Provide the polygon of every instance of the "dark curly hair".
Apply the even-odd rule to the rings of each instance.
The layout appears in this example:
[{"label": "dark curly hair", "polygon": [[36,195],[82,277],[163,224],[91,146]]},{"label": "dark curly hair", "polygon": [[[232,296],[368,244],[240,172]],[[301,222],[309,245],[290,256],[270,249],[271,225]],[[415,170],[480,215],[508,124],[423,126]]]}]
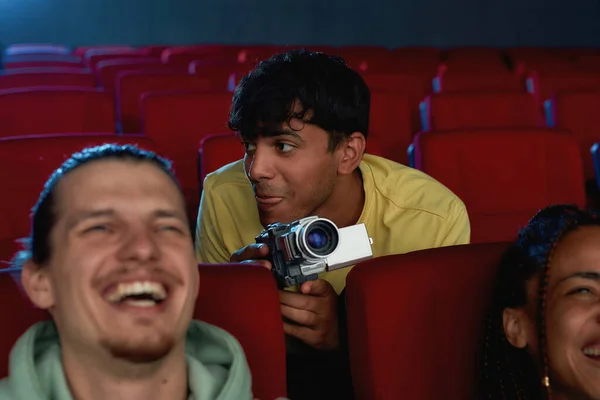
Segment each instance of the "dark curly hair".
[{"label": "dark curly hair", "polygon": [[[481,398],[495,400],[543,400],[548,398],[550,386],[546,340],[546,330],[544,318],[546,314],[546,295],[550,272],[549,267],[555,247],[565,235],[582,226],[600,225],[599,215],[594,212],[582,210],[572,205],[553,205],[538,212],[519,234],[517,240],[509,248],[504,255],[500,265],[491,309],[485,320],[485,336],[480,381]],[[527,299],[527,282],[534,277],[539,277],[536,323],[539,342],[539,360],[533,360],[526,349],[516,348],[509,343],[505,335],[503,324],[503,311],[507,308],[517,308],[525,306]]]},{"label": "dark curly hair", "polygon": [[[278,134],[282,123],[289,122],[291,118],[297,118],[318,126],[329,133],[329,150],[333,151],[344,138],[355,132],[360,132],[367,138],[369,123],[370,101],[370,90],[360,75],[347,66],[341,57],[300,49],[282,53],[278,53],[266,60],[260,62],[249,74],[242,78],[235,90],[228,126],[245,140],[252,142],[259,136],[274,136]],[[301,109],[294,112],[296,101],[301,105]]]}]

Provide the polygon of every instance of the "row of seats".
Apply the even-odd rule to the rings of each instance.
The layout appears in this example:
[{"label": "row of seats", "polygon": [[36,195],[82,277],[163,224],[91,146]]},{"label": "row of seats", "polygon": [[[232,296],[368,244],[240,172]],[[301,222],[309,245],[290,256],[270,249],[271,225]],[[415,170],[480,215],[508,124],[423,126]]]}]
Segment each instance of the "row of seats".
[{"label": "row of seats", "polygon": [[[365,399],[395,400],[401,398],[428,400],[440,399],[457,400],[476,398],[477,350],[482,338],[483,319],[500,256],[507,246],[506,242],[486,244],[455,246],[373,259],[358,265],[349,273],[346,289],[350,362],[356,398]],[[272,399],[285,394],[285,350],[277,290],[269,272],[258,266],[238,264],[212,266],[204,265],[199,266],[203,282],[196,308],[195,317],[225,328],[239,339],[246,353],[252,373],[255,396],[262,399]],[[0,271],[0,303],[12,305],[0,308],[0,320],[12,322],[0,329],[0,377],[7,375],[8,354],[16,339],[35,321],[47,318],[46,314],[31,307],[18,290],[9,273]],[[253,303],[246,301],[252,288]],[[257,314],[254,304],[261,304],[261,312]],[[436,385],[430,384],[434,376]]]},{"label": "row of seats", "polygon": [[[5,193],[11,193],[2,200],[3,207],[0,211],[0,242],[4,242],[5,253],[0,253],[0,260],[9,260],[14,249],[13,240],[25,237],[29,234],[29,218],[30,210],[39,195],[44,183],[56,168],[73,153],[86,147],[100,145],[105,143],[134,144],[146,149],[156,151],[169,157],[168,151],[162,151],[157,143],[150,137],[141,135],[120,136],[103,134],[71,134],[69,135],[42,135],[0,138],[0,185]],[[207,173],[214,171],[224,165],[242,158],[244,154],[244,148],[236,135],[232,134],[208,135],[199,143],[194,144],[192,154],[184,164],[174,162],[175,172],[182,185],[190,217],[194,220],[197,211],[199,200],[200,184]]]},{"label": "row of seats", "polygon": [[[518,70],[526,69],[542,61],[547,65],[551,60],[558,64],[573,63],[592,68],[598,67],[598,50],[590,48],[522,48],[500,49],[469,47],[449,49],[441,49],[422,47],[397,48],[393,49],[377,46],[300,46],[342,56],[348,59],[360,69],[387,66],[393,61],[401,64],[400,69],[420,69],[431,65],[441,70],[456,69],[502,71],[507,68]],[[93,67],[99,62],[109,59],[115,54],[129,54],[133,57],[156,57],[166,64],[188,64],[192,60],[207,60],[226,63],[251,63],[275,52],[289,49],[290,46],[252,45],[209,45],[132,47],[121,45],[92,46],[70,49],[66,46],[54,45],[33,45],[22,44],[9,46],[5,51],[6,64],[21,63],[45,57],[42,61],[53,62],[78,63],[87,67]]]},{"label": "row of seats", "polygon": [[[225,91],[182,90],[164,90],[204,85],[203,81],[183,76],[148,73],[129,73],[122,78],[122,94],[118,99],[119,106],[116,111],[109,95],[92,88],[43,87],[0,91],[0,136],[12,136],[49,133],[113,132],[117,120],[128,133],[141,132],[149,136],[159,143],[161,148],[177,159],[180,165],[190,158],[189,148],[196,148],[200,140],[208,134],[225,132],[232,95]],[[545,115],[537,106],[534,96],[526,93],[508,92],[460,92],[429,95],[420,105],[421,131],[476,128],[540,127],[545,126],[569,129],[577,136],[583,152],[587,153],[592,145],[600,136],[600,123],[596,109],[600,108],[600,90],[561,92],[545,102]],[[406,150],[413,139],[408,98],[403,93],[374,91],[372,95],[370,144],[369,151],[403,163],[407,163]],[[584,157],[586,179],[593,179],[594,173],[590,157]],[[187,152],[188,157],[179,157]]]},{"label": "row of seats", "polygon": [[[516,230],[525,225],[530,217],[539,209],[553,203],[571,203],[584,207],[587,203],[583,172],[582,156],[576,138],[567,130],[543,128],[508,128],[504,129],[478,129],[426,132],[418,134],[413,141],[413,166],[430,175],[452,190],[465,202],[471,221],[473,243],[502,241],[512,239]],[[49,174],[70,154],[84,147],[108,142],[136,144],[169,156],[169,151],[163,151],[151,137],[140,135],[121,136],[96,134],[50,135],[28,136],[0,139],[0,186],[11,195],[4,199],[4,211],[0,213],[0,239],[11,241],[26,236],[29,231],[29,209]],[[196,215],[202,182],[206,174],[243,157],[244,149],[236,134],[218,134],[205,137],[202,142],[194,147],[196,153],[181,164],[175,163],[175,172],[182,184],[190,217]],[[600,171],[600,155],[597,144],[592,154],[595,167]]]}]

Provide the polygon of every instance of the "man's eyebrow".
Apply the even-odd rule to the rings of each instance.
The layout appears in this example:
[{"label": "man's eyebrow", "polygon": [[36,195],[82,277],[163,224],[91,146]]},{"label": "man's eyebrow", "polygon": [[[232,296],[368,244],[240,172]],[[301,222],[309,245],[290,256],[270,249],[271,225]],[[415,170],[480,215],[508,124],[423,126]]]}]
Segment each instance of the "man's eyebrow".
[{"label": "man's eyebrow", "polygon": [[570,279],[576,278],[592,280],[596,281],[600,281],[600,272],[588,271],[580,271],[582,272],[577,272],[569,275],[560,279],[557,283],[557,285],[561,283]]},{"label": "man's eyebrow", "polygon": [[186,221],[185,214],[176,210],[164,209],[160,209],[155,211],[154,210],[153,216],[156,218],[174,218],[179,219],[183,221]]},{"label": "man's eyebrow", "polygon": [[284,128],[277,130],[273,131],[273,136],[291,136],[302,142],[306,141],[294,130],[290,128]]},{"label": "man's eyebrow", "polygon": [[[76,214],[72,219],[68,225],[68,230],[83,222],[87,220],[92,219],[107,217],[114,217],[117,213],[112,209],[100,209],[96,210],[81,212]],[[185,222],[186,220],[184,214],[175,210],[165,209],[158,209],[152,213],[152,218],[173,218],[178,219]]]},{"label": "man's eyebrow", "polygon": [[68,224],[67,228],[70,229],[79,224],[89,219],[92,219],[104,217],[112,217],[117,213],[112,209],[99,209],[97,210],[85,211],[76,213]]}]

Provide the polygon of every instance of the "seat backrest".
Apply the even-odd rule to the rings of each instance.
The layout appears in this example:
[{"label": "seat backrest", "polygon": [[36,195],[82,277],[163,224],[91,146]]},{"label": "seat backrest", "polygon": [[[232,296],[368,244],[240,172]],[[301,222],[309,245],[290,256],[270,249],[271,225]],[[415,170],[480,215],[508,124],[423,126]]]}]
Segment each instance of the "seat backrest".
[{"label": "seat backrest", "polygon": [[121,71],[143,71],[164,70],[170,68],[160,63],[159,59],[147,57],[145,58],[123,58],[101,61],[97,63],[95,69],[98,86],[103,87],[108,93],[114,93],[116,84],[116,78]]},{"label": "seat backrest", "polygon": [[555,94],[566,91],[600,90],[600,72],[593,72],[585,71],[572,70],[568,71],[542,72],[535,72],[529,75],[527,79],[527,90],[535,96],[540,105]]},{"label": "seat backrest", "polygon": [[579,143],[584,165],[584,171],[586,179],[594,179],[594,170],[590,153],[591,146],[600,139],[600,90],[595,91],[567,91],[558,93],[544,103],[545,107],[547,126],[567,129],[571,131],[576,137]]},{"label": "seat backrest", "polygon": [[254,397],[261,399],[273,399],[286,396],[285,346],[278,291],[273,276],[269,271],[258,265],[231,264],[215,265],[200,264],[200,289],[195,314],[195,318],[214,324],[228,331],[238,339],[244,349],[252,373]]},{"label": "seat backrest", "polygon": [[53,87],[49,86],[6,90],[0,91],[0,137],[54,133],[115,132],[115,120],[114,103],[111,97],[102,91],[97,89],[80,87]]},{"label": "seat backrest", "polygon": [[507,247],[506,242],[485,244],[454,246],[376,258],[355,266],[347,278],[346,292],[350,361],[356,398],[384,400],[408,399],[431,400],[467,400],[476,398],[476,379],[478,371],[478,350],[483,332],[484,318],[489,302],[497,267],[502,254]]},{"label": "seat backrest", "polygon": [[239,160],[243,158],[245,153],[244,147],[240,142],[240,137],[236,134],[217,134],[205,137],[200,144],[199,155],[199,183],[203,184],[206,175],[215,171],[224,166]]},{"label": "seat backrest", "polygon": [[[90,68],[92,71],[96,71],[97,64],[103,61],[119,59],[133,59],[137,58],[144,59],[151,57],[148,53],[142,50],[136,49],[132,51],[128,50],[121,51],[121,50],[114,51],[110,50],[90,50],[86,51],[84,58],[84,62],[86,67]],[[160,58],[155,56],[156,61],[160,63]]]},{"label": "seat backrest", "polygon": [[59,55],[63,55],[70,54],[71,50],[67,46],[63,45],[40,43],[24,43],[22,44],[16,44],[10,45],[5,49],[4,54],[8,56],[19,55],[33,54],[38,55],[43,54],[52,55],[54,54]]},{"label": "seat backrest", "polygon": [[575,137],[568,131],[539,128],[526,129],[482,129],[428,132],[417,134],[414,141],[415,149],[415,166],[445,185],[465,202],[471,223],[471,243],[510,240],[518,229],[526,224],[538,210],[551,204],[570,203],[585,207],[586,201],[581,154]]},{"label": "seat backrest", "polygon": [[46,312],[34,307],[20,287],[19,279],[19,273],[13,268],[8,269],[0,269],[0,305],[0,320],[2,321],[0,332],[0,379],[7,377],[9,370],[9,358],[10,352],[19,337],[31,326],[35,323],[50,318]]},{"label": "seat backrest", "polygon": [[0,239],[12,240],[22,238],[29,234],[30,226],[30,211],[36,202],[46,181],[52,173],[56,169],[73,153],[81,150],[86,147],[100,145],[105,143],[136,144],[145,149],[155,150],[155,146],[148,137],[131,135],[125,137],[108,134],[80,134],[78,135],[43,135],[0,138],[0,186],[5,194],[2,201],[3,206],[0,210]]},{"label": "seat backrest", "polygon": [[51,68],[45,69],[41,68],[21,69],[7,70],[0,74],[0,90],[12,89],[29,87],[50,86],[72,86],[94,88],[96,85],[95,81],[89,70],[81,68],[67,68],[63,69],[57,68]]},{"label": "seat backrest", "polygon": [[200,189],[198,173],[198,155],[197,151],[203,138],[208,135],[227,131],[227,124],[231,102],[231,94],[224,90],[220,92],[184,91],[160,92],[152,92],[142,96],[141,105],[141,118],[143,126],[143,133],[152,139],[161,150],[161,154],[172,160],[176,174],[180,182],[190,209],[190,217],[194,220],[197,212],[200,196]]},{"label": "seat backrest", "polygon": [[501,128],[524,127],[537,127],[542,126],[542,119],[533,96],[529,93],[484,91],[485,92],[451,92],[435,94],[426,97],[420,106],[423,131],[474,128]]},{"label": "seat backrest", "polygon": [[374,90],[371,90],[371,100],[369,124],[369,130],[367,142],[367,146],[373,143],[382,150],[380,154],[369,152],[399,162],[403,164],[407,164],[407,149],[411,142],[413,134],[411,116],[411,110],[409,98],[406,94],[395,91]]},{"label": "seat backrest", "polygon": [[213,82],[209,79],[205,79],[192,75],[181,73],[179,69],[176,70],[152,71],[147,72],[143,71],[123,71],[118,73],[116,87],[118,120],[124,133],[137,133],[141,131],[140,112],[140,102],[142,94],[159,91],[171,91],[186,90],[209,91],[224,89],[227,87],[227,82]]},{"label": "seat backrest", "polygon": [[438,93],[465,91],[502,90],[506,91],[525,92],[525,84],[523,78],[507,71],[493,72],[468,72],[456,71],[449,69],[448,71],[441,73],[433,79],[433,92]]}]

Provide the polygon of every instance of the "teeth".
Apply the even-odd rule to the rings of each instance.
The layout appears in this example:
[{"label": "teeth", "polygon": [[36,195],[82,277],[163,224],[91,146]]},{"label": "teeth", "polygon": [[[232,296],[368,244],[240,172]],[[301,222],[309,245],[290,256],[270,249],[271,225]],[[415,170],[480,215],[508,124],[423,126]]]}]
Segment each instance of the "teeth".
[{"label": "teeth", "polygon": [[156,305],[156,302],[152,300],[126,300],[124,303],[132,306],[144,308],[151,307]]},{"label": "teeth", "polygon": [[111,302],[116,303],[123,301],[126,297],[136,295],[144,295],[151,296],[154,301],[150,300],[131,300],[129,301],[144,302],[150,302],[154,305],[155,301],[160,301],[166,299],[166,288],[161,284],[156,282],[146,281],[135,281],[137,282],[119,283],[111,292],[107,294],[106,299]]},{"label": "teeth", "polygon": [[591,356],[600,356],[600,348],[596,347],[591,347],[591,346],[583,349],[583,353],[586,355]]}]

